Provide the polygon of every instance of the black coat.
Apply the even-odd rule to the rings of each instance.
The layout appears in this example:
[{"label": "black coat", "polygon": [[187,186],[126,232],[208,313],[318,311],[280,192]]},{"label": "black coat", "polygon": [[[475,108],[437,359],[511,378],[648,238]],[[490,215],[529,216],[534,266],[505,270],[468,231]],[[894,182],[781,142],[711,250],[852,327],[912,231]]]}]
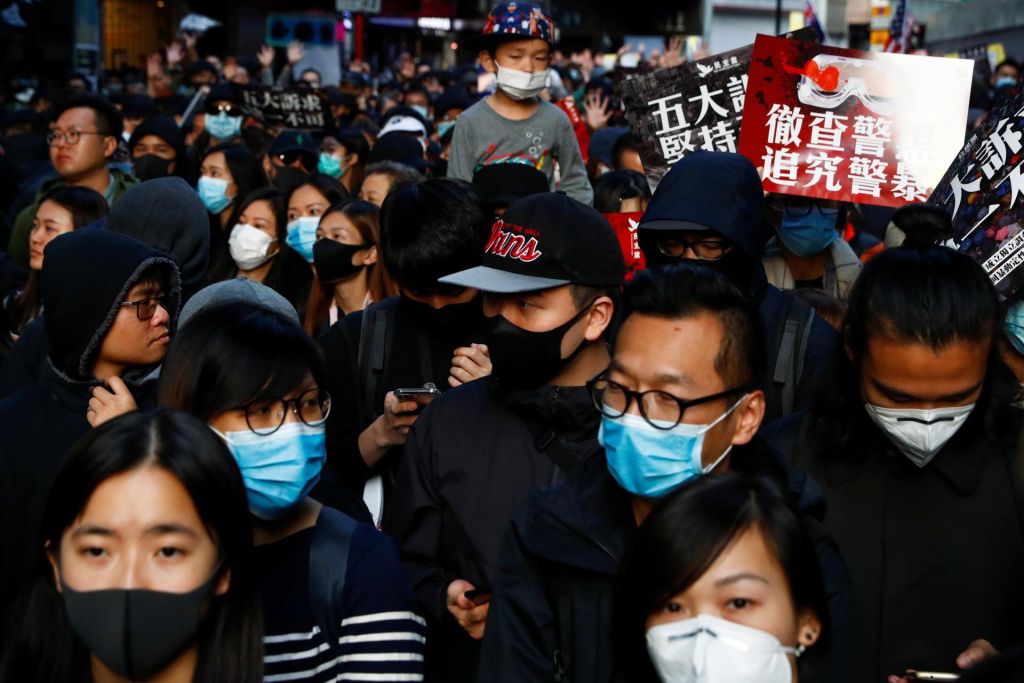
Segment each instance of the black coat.
[{"label": "black coat", "polygon": [[[598,449],[599,415],[584,387],[547,387],[505,393],[489,378],[469,383],[436,399],[415,423],[406,446],[392,504],[383,529],[398,539],[402,556],[422,606],[433,622],[428,669],[438,681],[474,681],[480,644],[470,639],[449,614],[446,607],[446,588],[452,580],[463,579],[488,592],[495,571],[502,538],[512,514],[534,489],[551,483]],[[558,445],[539,450],[537,440],[548,428],[558,435]]]},{"label": "black coat", "polygon": [[[603,452],[599,452],[586,461],[564,484],[537,490],[516,513],[502,545],[484,639],[478,681],[484,683],[543,681],[602,683],[630,680],[629,672],[623,671],[613,641],[616,583],[621,561],[636,528],[630,495],[618,486],[608,471]],[[770,476],[787,488],[813,534],[828,594],[831,620],[837,632],[842,632],[848,619],[848,588],[845,570],[833,542],[813,523],[823,512],[823,502],[815,483],[798,471],[786,470],[772,451],[758,439],[745,446],[734,448],[731,458],[732,470]],[[831,652],[829,680],[841,680],[845,654],[840,647]]]},{"label": "black coat", "polygon": [[851,681],[879,681],[910,668],[929,671],[955,671],[955,659],[974,639],[985,638],[1002,648],[1022,641],[1020,611],[1024,600],[1024,460],[1017,450],[1016,435],[1022,422],[1020,411],[1008,408],[1000,437],[985,428],[978,408],[957,434],[926,467],[918,467],[899,452],[862,409],[852,416],[864,450],[835,451],[814,439],[806,419],[792,418],[777,426],[776,442],[795,466],[800,467],[820,483],[827,503],[826,526],[839,545],[850,571],[856,615],[851,643]]}]

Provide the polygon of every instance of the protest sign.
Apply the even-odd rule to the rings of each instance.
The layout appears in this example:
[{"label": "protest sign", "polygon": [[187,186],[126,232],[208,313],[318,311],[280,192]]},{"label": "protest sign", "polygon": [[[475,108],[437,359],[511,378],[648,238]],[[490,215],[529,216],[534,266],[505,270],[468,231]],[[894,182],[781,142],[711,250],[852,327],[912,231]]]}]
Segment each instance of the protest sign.
[{"label": "protest sign", "polygon": [[961,147],[965,129],[973,63],[965,60],[884,53],[869,53],[759,35],[754,44],[739,148],[757,167],[763,167],[763,184],[766,191],[893,207],[925,200]]},{"label": "protest sign", "polygon": [[644,212],[628,212],[626,213],[614,213],[604,214],[617,236],[626,266],[626,281],[631,280],[636,272],[646,269],[645,256],[640,248],[638,238],[638,226]]},{"label": "protest sign", "polygon": [[252,117],[268,128],[310,130],[323,129],[330,120],[328,104],[322,92],[308,88],[280,89],[249,85],[236,87],[241,95],[241,106],[246,115]]},{"label": "protest sign", "polygon": [[946,245],[969,255],[982,265],[1001,295],[1008,298],[1021,291],[1024,281],[1024,198],[1024,89],[1016,89],[1000,100],[983,125],[970,138],[933,192],[928,203],[945,209],[952,215],[954,238]]},{"label": "protest sign", "polygon": [[[638,150],[652,191],[670,167],[687,154],[697,150],[729,151],[736,153],[747,86],[747,74],[753,49],[753,45],[644,75],[630,77],[619,84],[618,90],[626,110],[626,117],[638,142]],[[786,35],[804,38],[813,37],[813,29],[808,28]]]}]

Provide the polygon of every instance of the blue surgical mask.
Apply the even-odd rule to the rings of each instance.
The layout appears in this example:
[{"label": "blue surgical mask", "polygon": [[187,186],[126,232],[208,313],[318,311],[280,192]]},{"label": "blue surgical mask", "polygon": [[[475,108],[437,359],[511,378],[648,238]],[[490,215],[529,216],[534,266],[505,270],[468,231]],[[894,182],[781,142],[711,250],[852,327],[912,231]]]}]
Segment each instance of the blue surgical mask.
[{"label": "blue surgical mask", "polygon": [[240,134],[242,121],[242,117],[238,116],[228,116],[226,112],[221,112],[214,116],[206,115],[205,127],[212,137],[219,142],[227,141],[236,137]]},{"label": "blue surgical mask", "polygon": [[1017,79],[1009,76],[1002,76],[997,79],[995,83],[995,89],[998,90],[1005,88],[1013,87],[1017,85]]},{"label": "blue surgical mask", "polygon": [[411,108],[426,120],[429,120],[429,111],[427,107],[420,105],[413,105]]},{"label": "blue surgical mask", "polygon": [[784,209],[778,232],[778,237],[788,250],[797,256],[808,257],[821,253],[839,237],[836,229],[837,211],[828,209],[824,210],[814,204],[805,216],[794,216],[789,209]]},{"label": "blue surgical mask", "polygon": [[715,461],[706,467],[702,467],[702,451],[706,433],[733,412],[743,400],[744,396],[712,423],[704,425],[680,423],[669,429],[657,429],[640,416],[628,413],[618,418],[602,417],[598,438],[605,451],[608,469],[613,477],[623,489],[634,495],[646,498],[660,498],[692,478],[711,472],[718,466],[731,450],[731,445],[724,450]]},{"label": "blue surgical mask", "polygon": [[439,136],[443,138],[450,129],[455,125],[456,121],[442,121],[437,124]]},{"label": "blue surgical mask", "polygon": [[1024,300],[1018,300],[1009,305],[1006,314],[1004,326],[1007,339],[1018,353],[1024,355]]},{"label": "blue surgical mask", "polygon": [[224,440],[237,461],[246,488],[250,512],[261,519],[270,520],[279,518],[302,501],[318,482],[325,459],[325,427],[296,422],[284,425],[273,434],[262,436],[249,430],[223,433],[217,432]]},{"label": "blue surgical mask", "polygon": [[313,246],[316,241],[316,231],[320,221],[320,217],[301,217],[287,224],[286,244],[294,250],[308,262],[312,264],[314,260],[313,253]]},{"label": "blue surgical mask", "polygon": [[199,180],[197,186],[198,193],[205,207],[211,214],[218,215],[232,203],[232,199],[226,196],[226,191],[229,184],[227,180],[206,176],[202,176]]},{"label": "blue surgical mask", "polygon": [[339,157],[335,155],[324,152],[319,155],[318,168],[318,172],[335,178],[339,178],[343,175],[342,162],[348,157]]}]

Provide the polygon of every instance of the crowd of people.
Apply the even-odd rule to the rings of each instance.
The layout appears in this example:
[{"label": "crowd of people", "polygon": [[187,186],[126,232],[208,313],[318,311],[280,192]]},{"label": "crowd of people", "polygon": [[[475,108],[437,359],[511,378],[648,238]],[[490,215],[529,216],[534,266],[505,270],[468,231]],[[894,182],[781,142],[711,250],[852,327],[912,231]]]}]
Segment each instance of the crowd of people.
[{"label": "crowd of people", "polygon": [[[0,125],[0,587],[0,681],[60,683],[320,681],[778,683],[1024,680],[1024,634],[1018,618],[1024,571],[1024,301],[1002,301],[980,264],[939,244],[951,237],[951,218],[939,208],[912,204],[891,212],[835,201],[764,193],[757,167],[738,153],[698,151],[686,156],[651,190],[609,73],[588,53],[558,53],[553,23],[537,5],[514,1],[493,8],[466,69],[442,73],[407,56],[380,74],[357,62],[330,88],[312,68],[296,73],[303,47],[260,50],[256,65],[220,54],[201,54],[193,36],[150,59],[145,76],[108,73],[100,93],[75,76],[61,92],[37,88]],[[324,130],[270,129],[246,109],[238,87],[249,82],[325,93],[331,118]],[[1007,59],[973,102],[986,108],[1017,88],[1020,68]],[[611,226],[620,213],[636,217],[638,252]],[[676,43],[639,63],[641,69],[680,64]]]}]

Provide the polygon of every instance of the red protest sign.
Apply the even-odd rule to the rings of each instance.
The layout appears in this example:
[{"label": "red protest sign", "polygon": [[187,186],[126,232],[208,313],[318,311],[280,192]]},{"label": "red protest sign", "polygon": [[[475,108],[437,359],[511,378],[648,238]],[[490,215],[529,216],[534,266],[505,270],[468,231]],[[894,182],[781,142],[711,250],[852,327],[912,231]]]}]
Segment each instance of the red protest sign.
[{"label": "red protest sign", "polygon": [[635,273],[646,268],[645,257],[639,246],[637,229],[644,212],[631,212],[627,213],[615,213],[603,214],[614,230],[618,238],[626,266],[626,281],[631,280]]},{"label": "red protest sign", "polygon": [[761,168],[765,191],[887,206],[898,206],[926,199],[960,149],[964,137],[973,63],[965,60],[884,53],[869,53],[759,35],[754,43],[739,151]]}]

